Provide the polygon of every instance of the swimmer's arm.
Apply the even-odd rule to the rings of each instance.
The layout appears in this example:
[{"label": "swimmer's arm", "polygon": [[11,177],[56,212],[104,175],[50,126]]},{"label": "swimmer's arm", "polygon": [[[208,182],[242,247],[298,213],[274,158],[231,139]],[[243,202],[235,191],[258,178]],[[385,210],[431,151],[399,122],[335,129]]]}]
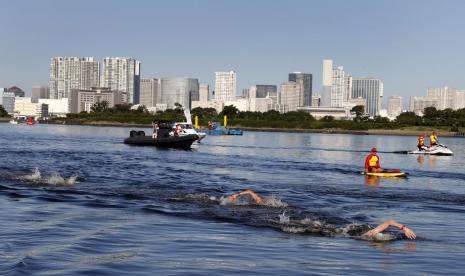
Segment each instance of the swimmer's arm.
[{"label": "swimmer's arm", "polygon": [[246,195],[250,196],[255,202],[257,204],[263,204],[263,198],[262,198],[256,194],[256,193],[249,189],[247,189],[243,191],[232,195],[229,198],[229,200],[233,202],[237,200],[240,197]]},{"label": "swimmer's arm", "polygon": [[379,225],[375,228],[369,231],[362,235],[373,236],[374,236],[379,233],[390,227],[396,227],[404,231],[404,235],[408,238],[410,239],[414,239],[416,238],[416,234],[410,229],[394,220],[389,220]]}]

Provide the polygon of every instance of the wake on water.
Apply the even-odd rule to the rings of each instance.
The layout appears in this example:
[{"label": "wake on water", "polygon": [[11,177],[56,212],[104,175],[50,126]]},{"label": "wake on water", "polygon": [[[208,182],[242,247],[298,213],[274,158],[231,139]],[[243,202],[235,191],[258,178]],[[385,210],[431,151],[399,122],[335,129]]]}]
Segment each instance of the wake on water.
[{"label": "wake on water", "polygon": [[38,168],[35,168],[33,173],[31,175],[27,175],[19,177],[19,179],[40,184],[58,185],[67,186],[71,186],[76,184],[77,182],[77,177],[79,177],[75,174],[68,178],[65,178],[56,172],[52,173],[53,174],[47,177],[43,177],[42,174]]}]

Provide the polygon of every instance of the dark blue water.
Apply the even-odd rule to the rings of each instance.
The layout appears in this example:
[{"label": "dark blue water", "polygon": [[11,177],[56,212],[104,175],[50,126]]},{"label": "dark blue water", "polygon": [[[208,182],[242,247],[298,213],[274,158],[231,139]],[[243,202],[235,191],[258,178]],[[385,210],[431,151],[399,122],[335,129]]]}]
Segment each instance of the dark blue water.
[{"label": "dark blue water", "polygon": [[[462,274],[465,260],[465,159],[464,138],[440,138],[440,142],[449,146],[456,154],[451,157],[421,157],[387,152],[414,149],[416,137],[247,132],[242,136],[209,136],[191,151],[128,146],[122,143],[130,129],[51,125],[32,126],[0,124],[0,239],[0,275],[197,275],[214,274],[287,275],[310,274],[320,275],[405,274]],[[399,238],[388,242],[367,241],[341,232],[351,225],[357,227],[373,226],[391,218],[407,225],[416,232],[418,239],[414,241]],[[406,170],[410,177],[402,179],[380,179],[366,178],[360,175],[366,153],[373,146],[386,153],[381,153],[381,166]],[[249,187],[267,199],[267,206],[259,206],[243,201],[236,205],[224,204],[226,196]]]}]

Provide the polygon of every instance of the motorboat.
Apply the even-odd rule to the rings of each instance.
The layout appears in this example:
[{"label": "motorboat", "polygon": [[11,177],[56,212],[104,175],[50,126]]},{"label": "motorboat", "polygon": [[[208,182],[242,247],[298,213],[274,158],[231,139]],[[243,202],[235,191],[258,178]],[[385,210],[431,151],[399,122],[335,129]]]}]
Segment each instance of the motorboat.
[{"label": "motorboat", "polygon": [[425,147],[425,149],[423,150],[416,150],[406,152],[409,154],[416,154],[433,155],[437,155],[448,156],[453,155],[453,152],[443,144],[439,144],[429,147]]},{"label": "motorboat", "polygon": [[190,124],[187,122],[178,122],[174,124],[176,129],[177,126],[179,126],[179,130],[177,134],[180,136],[192,135],[196,135],[198,136],[198,140],[197,141],[199,142],[204,138],[206,137],[206,134],[201,132],[197,132],[194,128],[192,124]]},{"label": "motorboat", "polygon": [[192,144],[200,138],[197,134],[190,134],[181,136],[174,134],[170,125],[166,124],[166,126],[162,125],[161,124],[157,130],[157,135],[147,136],[144,131],[130,130],[130,137],[126,138],[124,141],[125,144],[144,146],[151,146],[169,148],[173,148],[190,149]]}]

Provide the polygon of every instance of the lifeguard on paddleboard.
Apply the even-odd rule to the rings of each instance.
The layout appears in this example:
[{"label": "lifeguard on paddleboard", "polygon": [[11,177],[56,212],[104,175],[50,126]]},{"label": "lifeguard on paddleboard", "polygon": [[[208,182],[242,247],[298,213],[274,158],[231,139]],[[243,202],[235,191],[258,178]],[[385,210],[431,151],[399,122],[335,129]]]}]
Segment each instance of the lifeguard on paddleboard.
[{"label": "lifeguard on paddleboard", "polygon": [[378,155],[377,149],[375,147],[371,149],[371,153],[366,157],[365,162],[365,171],[362,172],[362,174],[373,176],[393,177],[404,176],[406,175],[406,173],[399,170],[385,170],[381,168],[380,163],[380,158]]}]

